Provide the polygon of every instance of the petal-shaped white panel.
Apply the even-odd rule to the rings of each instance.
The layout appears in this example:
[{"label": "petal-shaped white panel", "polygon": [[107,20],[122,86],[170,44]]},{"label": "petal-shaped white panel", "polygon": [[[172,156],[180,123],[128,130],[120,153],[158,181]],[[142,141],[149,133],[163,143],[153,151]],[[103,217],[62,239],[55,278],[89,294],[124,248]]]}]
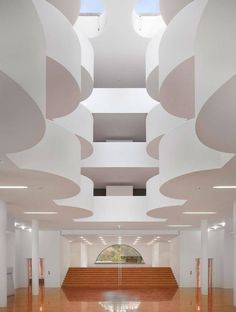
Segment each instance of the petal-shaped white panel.
[{"label": "petal-shaped white panel", "polygon": [[81,144],[81,158],[83,159],[88,157],[92,154],[93,150],[93,125],[94,121],[92,113],[82,104],[74,111],[74,112],[69,115],[54,120],[54,122],[60,125],[76,135],[79,139]]},{"label": "petal-shaped white panel", "polygon": [[67,1],[63,0],[46,0],[50,3],[56,7],[67,17],[69,21],[73,24],[75,23],[79,15],[80,11],[80,0],[71,0]]},{"label": "petal-shaped white panel", "polygon": [[162,194],[161,194],[159,190],[160,186],[159,176],[157,175],[148,180],[146,185],[147,195],[147,215],[153,217],[158,217],[159,213],[160,210],[164,210],[170,206],[172,210],[173,209],[177,207],[181,206],[186,202],[183,200],[179,200],[167,197]]},{"label": "petal-shaped white panel", "polygon": [[202,142],[212,148],[222,151],[236,153],[235,134],[236,129],[235,116],[235,103],[236,99],[235,95],[236,81],[236,52],[235,33],[236,21],[235,17],[236,13],[236,3],[232,0],[224,2],[217,0],[215,1],[209,1],[199,25],[196,41],[195,49],[196,83],[196,110],[198,114],[196,125],[196,130],[199,137]]},{"label": "petal-shaped white panel", "polygon": [[152,109],[148,114],[146,120],[146,133],[147,151],[150,156],[154,158],[159,158],[159,144],[162,137],[165,134],[174,128],[178,126],[184,122],[184,120],[180,118],[174,117],[175,116],[169,114],[163,109],[161,105],[158,105]]},{"label": "petal-shaped white panel", "polygon": [[63,14],[56,8],[45,0],[33,0],[39,16],[41,20],[46,38],[47,68],[47,117],[51,119],[52,118],[63,116],[73,111],[78,106],[80,98],[81,82],[81,50],[79,40],[71,24]]},{"label": "petal-shaped white panel", "polygon": [[163,23],[158,31],[158,32],[155,36],[150,42],[147,47],[146,54],[146,88],[148,93],[153,99],[158,101],[159,99],[159,48],[161,39],[166,27]]},{"label": "petal-shaped white panel", "polygon": [[45,58],[46,50],[43,29],[34,7],[30,1],[11,1],[3,0],[0,4],[0,91],[0,151],[4,153],[20,151],[31,147],[35,144],[42,138],[45,128],[45,124],[43,115],[45,110],[45,93],[46,65]]},{"label": "petal-shaped white panel", "polygon": [[161,14],[163,18],[167,25],[175,16],[175,15],[187,5],[193,1],[194,0],[160,0],[160,6]]},{"label": "petal-shaped white panel", "polygon": [[206,0],[196,0],[179,12],[168,26],[167,29],[162,38],[160,46],[160,64],[159,69],[160,77],[160,100],[163,107],[170,113],[179,117],[188,118],[188,119],[194,117],[194,108],[195,101],[194,94],[194,49],[195,39],[199,22],[204,8]]},{"label": "petal-shaped white panel", "polygon": [[94,82],[94,52],[93,47],[89,40],[88,39],[79,29],[75,24],[74,28],[78,36],[80,42],[81,50],[81,64],[82,68],[81,77],[81,92],[80,101],[83,101],[89,97],[93,90]]},{"label": "petal-shaped white panel", "polygon": [[78,214],[79,211],[80,213],[80,218],[89,217],[93,215],[93,193],[94,185],[93,181],[88,178],[84,176],[80,176],[80,188],[81,190],[79,194],[73,197],[59,200],[55,200],[55,203],[59,206],[61,206],[61,209],[67,209],[67,207],[72,207],[76,209]]},{"label": "petal-shaped white panel", "polygon": [[182,125],[167,133],[162,139],[160,144],[159,153],[160,172],[161,190],[165,195],[177,198],[189,198],[190,195],[198,189],[211,185],[212,180],[217,171],[216,169],[221,169],[234,155],[217,152],[207,147],[200,142],[195,132],[195,120],[191,120],[186,122]]},{"label": "petal-shaped white panel", "polygon": [[50,121],[47,121],[47,125],[45,134],[42,140],[32,148],[26,151],[8,155],[10,159],[18,168],[28,170],[23,170],[22,175],[27,174],[27,171],[34,176],[40,178],[41,173],[47,181],[47,175],[49,183],[45,180],[45,184],[55,183],[54,188],[57,189],[70,188],[69,194],[72,193],[72,195],[79,193],[80,169],[80,158],[81,152],[80,143],[74,134],[71,133]]}]

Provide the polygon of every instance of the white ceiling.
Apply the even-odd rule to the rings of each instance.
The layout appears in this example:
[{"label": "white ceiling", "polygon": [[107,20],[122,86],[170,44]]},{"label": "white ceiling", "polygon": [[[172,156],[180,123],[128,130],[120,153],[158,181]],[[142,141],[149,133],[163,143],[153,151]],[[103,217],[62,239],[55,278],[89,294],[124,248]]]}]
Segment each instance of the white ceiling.
[{"label": "white ceiling", "polygon": [[103,142],[107,140],[132,140],[138,142],[146,142],[146,114],[138,113],[121,114],[121,113],[99,113],[93,114],[94,118],[94,142]]}]

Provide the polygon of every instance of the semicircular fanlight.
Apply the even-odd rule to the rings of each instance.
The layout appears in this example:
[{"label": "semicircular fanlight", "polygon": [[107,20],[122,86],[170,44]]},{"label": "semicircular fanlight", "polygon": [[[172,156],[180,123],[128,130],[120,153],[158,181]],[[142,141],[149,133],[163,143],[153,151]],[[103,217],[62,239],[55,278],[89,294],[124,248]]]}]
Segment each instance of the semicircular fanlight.
[{"label": "semicircular fanlight", "polygon": [[117,245],[112,245],[106,248],[101,252],[97,258],[95,263],[98,264],[120,263],[124,263],[122,264],[129,263],[144,264],[144,262],[143,258],[139,252],[134,248],[128,245],[121,244],[115,244]]}]

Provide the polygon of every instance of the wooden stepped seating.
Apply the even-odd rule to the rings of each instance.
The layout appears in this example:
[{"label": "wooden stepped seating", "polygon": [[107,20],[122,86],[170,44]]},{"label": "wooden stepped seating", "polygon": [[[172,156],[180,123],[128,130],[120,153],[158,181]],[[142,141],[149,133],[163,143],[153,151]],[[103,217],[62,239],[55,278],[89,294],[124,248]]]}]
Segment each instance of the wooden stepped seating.
[{"label": "wooden stepped seating", "polygon": [[157,267],[159,268],[145,267],[140,268],[138,267],[122,267],[122,269],[116,268],[82,268],[70,267],[68,271],[63,283],[62,287],[67,287],[90,288],[105,288],[116,289],[149,288],[172,287],[178,287],[176,280],[172,271],[170,267]]}]

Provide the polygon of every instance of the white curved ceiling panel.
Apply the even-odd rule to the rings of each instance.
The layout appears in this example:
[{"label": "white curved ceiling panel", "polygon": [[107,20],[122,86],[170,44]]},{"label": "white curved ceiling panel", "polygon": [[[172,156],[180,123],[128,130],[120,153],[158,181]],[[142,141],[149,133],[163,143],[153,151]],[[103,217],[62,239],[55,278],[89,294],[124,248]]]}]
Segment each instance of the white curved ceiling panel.
[{"label": "white curved ceiling panel", "polygon": [[236,127],[235,124],[235,113],[236,61],[236,44],[234,39],[235,35],[236,19],[235,21],[236,7],[235,0],[227,1],[227,5],[221,1],[209,1],[199,25],[196,41],[195,49],[196,83],[196,106],[197,114],[196,130],[200,140],[208,146],[217,150],[227,152],[236,153],[235,136]]},{"label": "white curved ceiling panel", "polygon": [[194,51],[195,39],[199,22],[205,5],[204,0],[197,0],[191,3],[178,13],[168,26],[162,38],[160,46],[160,52],[159,56],[160,60],[159,72],[160,94],[160,100],[163,107],[165,109],[170,113],[176,116],[190,119],[194,117],[195,106],[194,79]]},{"label": "white curved ceiling panel", "polygon": [[[0,46],[0,124],[0,137],[1,145],[0,149],[1,153],[17,152],[31,147],[35,144],[42,138],[45,128],[44,118],[45,106],[45,91],[46,69],[45,54],[46,56],[45,40],[42,26],[32,3],[25,0],[20,2],[10,1],[2,1],[0,5],[0,35],[1,39]],[[29,40],[32,44],[29,50]]]},{"label": "white curved ceiling panel", "polygon": [[194,0],[160,0],[160,8],[161,14],[166,24],[169,24],[171,20],[175,17],[177,13],[181,10],[187,5],[193,1]]},{"label": "white curved ceiling panel", "polygon": [[46,40],[47,68],[47,116],[49,119],[65,115],[73,111],[79,103],[81,90],[81,49],[79,40],[71,24],[63,14],[56,8],[45,0],[34,0],[33,2],[37,11],[44,29]]},{"label": "white curved ceiling panel", "polygon": [[94,121],[92,113],[82,104],[74,111],[74,112],[64,117],[59,118],[54,120],[55,123],[58,124],[74,134],[79,138],[81,145],[81,158],[83,159],[88,157],[92,154],[93,150],[93,129]]},{"label": "white curved ceiling panel", "polygon": [[207,147],[200,142],[195,132],[195,120],[190,120],[169,132],[162,138],[159,149],[160,178],[161,184],[161,193],[177,198],[187,198],[200,187],[212,185],[212,179],[216,178],[217,174],[217,169],[221,169],[234,155],[217,152]]},{"label": "white curved ceiling panel", "polygon": [[161,105],[158,105],[152,109],[148,114],[146,120],[146,133],[147,151],[148,153],[151,157],[159,159],[159,144],[162,137],[164,135],[176,127],[184,123],[184,120],[180,118],[175,117],[169,114],[163,109]]},{"label": "white curved ceiling panel", "polygon": [[80,0],[72,0],[68,1],[62,0],[46,0],[53,5],[58,9],[67,17],[69,21],[73,24],[75,23],[79,15],[80,11]]},{"label": "white curved ceiling panel", "polygon": [[26,169],[35,173],[41,173],[49,178],[53,180],[55,177],[55,186],[60,185],[60,179],[63,185],[63,180],[68,181],[68,185],[70,184],[72,188],[72,193],[77,194],[79,191],[80,169],[80,160],[81,154],[80,143],[74,134],[71,133],[50,121],[47,121],[47,125],[45,134],[42,140],[32,148],[26,151],[9,155],[10,160],[20,169]]}]

